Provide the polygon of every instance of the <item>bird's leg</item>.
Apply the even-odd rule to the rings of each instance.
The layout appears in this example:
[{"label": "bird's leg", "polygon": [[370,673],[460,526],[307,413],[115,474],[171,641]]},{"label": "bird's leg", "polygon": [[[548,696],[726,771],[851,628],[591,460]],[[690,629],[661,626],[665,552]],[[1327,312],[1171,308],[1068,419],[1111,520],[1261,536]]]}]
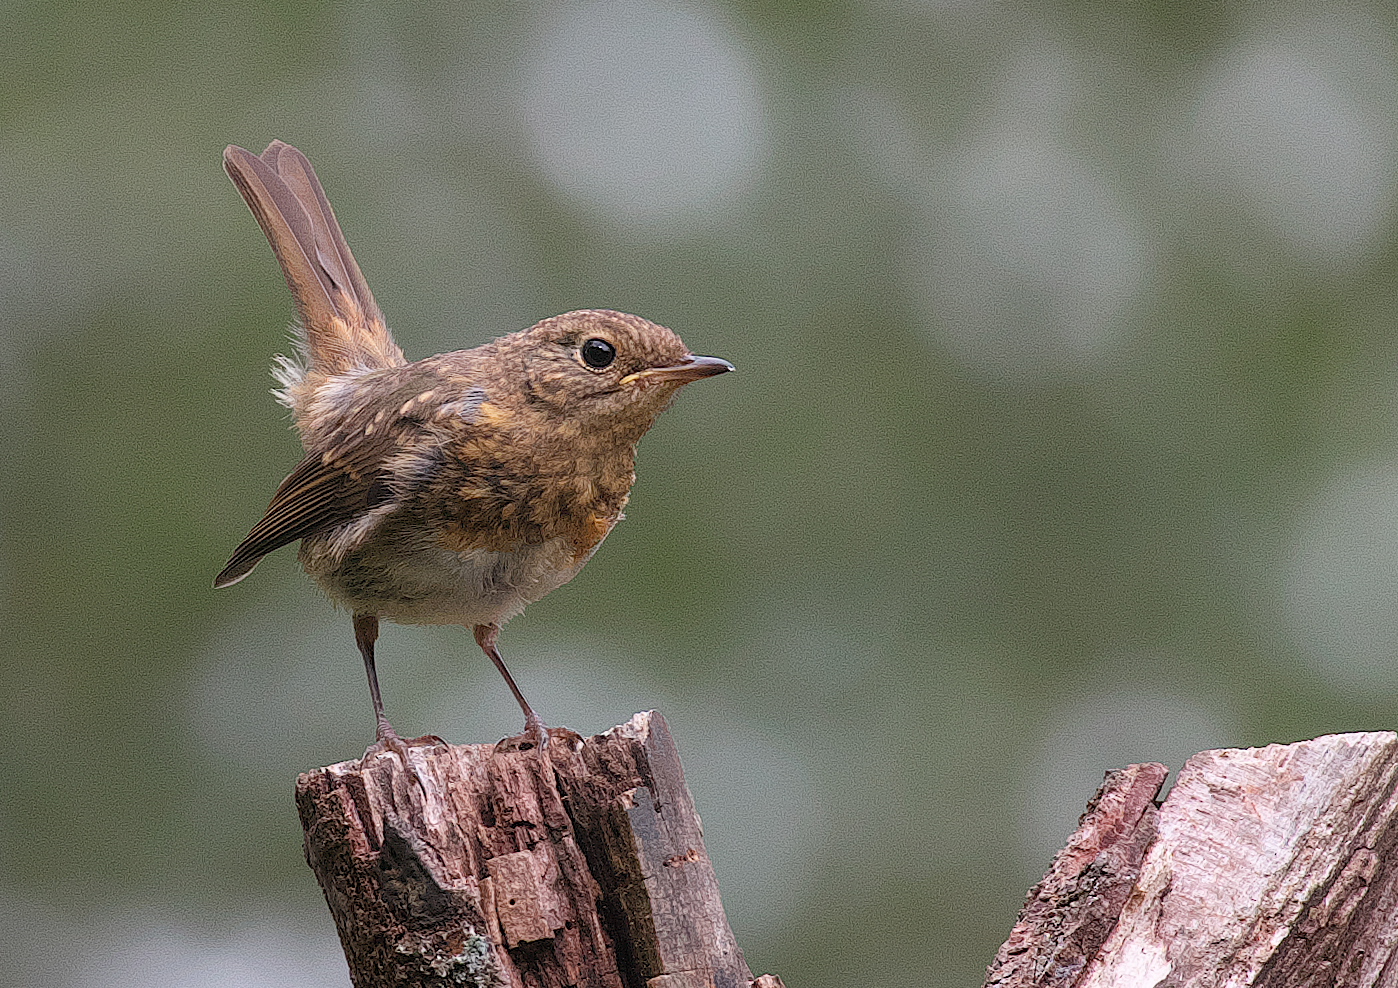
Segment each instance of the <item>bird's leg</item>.
[{"label": "bird's leg", "polygon": [[533,742],[540,749],[544,748],[548,741],[548,730],[541,718],[534,712],[522,694],[505,665],[497,646],[500,629],[497,624],[478,624],[472,629],[477,643],[494,664],[505,680],[525,716],[525,729],[522,736]]},{"label": "bird's leg", "polygon": [[371,700],[377,723],[376,740],[380,742],[388,742],[399,738],[385,715],[375,664],[374,648],[379,632],[379,622],[376,615],[366,614],[354,614],[353,623],[356,642],[364,661],[371,696]]},{"label": "bird's leg", "polygon": [[353,621],[356,643],[363,658],[367,675],[373,708],[377,723],[375,743],[366,752],[366,757],[379,751],[391,750],[398,755],[405,769],[412,772],[406,743],[398,736],[385,715],[375,665],[374,647],[379,633],[379,620],[375,614],[354,614]]}]

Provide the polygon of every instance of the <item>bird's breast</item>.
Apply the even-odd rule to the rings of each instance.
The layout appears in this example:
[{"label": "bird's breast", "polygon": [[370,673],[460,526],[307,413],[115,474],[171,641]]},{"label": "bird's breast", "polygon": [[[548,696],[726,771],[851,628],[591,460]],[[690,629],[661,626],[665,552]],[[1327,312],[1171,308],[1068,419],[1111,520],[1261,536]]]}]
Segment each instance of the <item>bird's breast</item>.
[{"label": "bird's breast", "polygon": [[445,451],[434,477],[411,506],[440,528],[442,543],[456,552],[507,551],[522,545],[539,545],[557,540],[567,545],[578,565],[587,560],[622,515],[634,478],[634,449],[628,448],[607,456],[581,447],[581,443],[558,445],[556,434],[497,441],[488,434]]},{"label": "bird's breast", "polygon": [[303,544],[302,564],[333,597],[349,607],[403,623],[500,623],[575,576],[621,517],[633,481],[634,447],[603,455],[579,442],[560,446],[557,434],[518,435],[497,429],[469,429],[455,441],[405,450],[391,462],[393,500],[374,510],[364,529]]},{"label": "bird's breast", "polygon": [[568,539],[557,538],[500,549],[486,548],[422,528],[394,533],[391,523],[374,538],[370,538],[333,565],[319,565],[314,545],[303,544],[302,563],[332,598],[357,613],[373,613],[388,620],[408,624],[500,624],[573,577],[586,561]]}]

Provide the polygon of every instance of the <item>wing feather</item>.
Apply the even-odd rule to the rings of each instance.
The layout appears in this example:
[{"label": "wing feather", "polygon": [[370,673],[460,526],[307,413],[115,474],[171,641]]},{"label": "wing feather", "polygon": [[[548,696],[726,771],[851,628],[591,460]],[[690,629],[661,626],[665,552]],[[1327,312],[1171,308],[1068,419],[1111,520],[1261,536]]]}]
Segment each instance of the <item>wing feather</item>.
[{"label": "wing feather", "polygon": [[235,549],[227,564],[214,580],[216,589],[232,585],[250,573],[263,556],[285,545],[334,528],[354,519],[368,507],[378,474],[367,474],[347,463],[326,463],[321,456],[307,456],[280,485],[263,517]]},{"label": "wing feather", "polygon": [[338,421],[338,428],[307,435],[311,447],[302,461],[280,484],[263,516],[234,551],[226,566],[215,579],[215,587],[226,587],[245,577],[263,556],[287,544],[346,525],[378,505],[428,479],[403,464],[401,452],[415,448],[425,455],[440,445],[444,431],[468,429],[485,399],[480,388],[468,389],[463,398],[434,406],[415,401],[417,395],[438,389],[447,378],[431,361],[355,378],[338,400],[354,413]]}]

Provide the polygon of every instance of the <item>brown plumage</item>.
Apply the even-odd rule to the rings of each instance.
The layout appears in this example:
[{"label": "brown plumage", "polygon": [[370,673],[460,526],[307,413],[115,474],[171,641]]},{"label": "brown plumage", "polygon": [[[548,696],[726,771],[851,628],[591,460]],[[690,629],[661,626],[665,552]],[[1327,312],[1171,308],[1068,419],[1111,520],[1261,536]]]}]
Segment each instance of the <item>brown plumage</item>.
[{"label": "brown plumage", "polygon": [[500,670],[525,714],[527,739],[542,745],[548,735],[507,672],[495,643],[502,623],[576,574],[620,517],[634,479],[635,445],[683,384],[732,369],[725,360],[694,356],[672,331],[636,316],[603,309],[562,314],[472,350],[446,353],[409,364],[393,340],[309,162],[296,148],[274,141],[260,157],[235,146],[225,151],[225,166],[275,250],[300,315],[301,362],[281,361],[279,396],[292,410],[307,455],[279,487],[263,517],[236,549],[214,586],[226,587],[246,577],[265,554],[299,539],[301,564],[334,601],[351,611],[379,726],[374,750],[406,751],[384,715],[373,661],[379,619],[407,623],[454,623],[472,627],[477,641]]}]

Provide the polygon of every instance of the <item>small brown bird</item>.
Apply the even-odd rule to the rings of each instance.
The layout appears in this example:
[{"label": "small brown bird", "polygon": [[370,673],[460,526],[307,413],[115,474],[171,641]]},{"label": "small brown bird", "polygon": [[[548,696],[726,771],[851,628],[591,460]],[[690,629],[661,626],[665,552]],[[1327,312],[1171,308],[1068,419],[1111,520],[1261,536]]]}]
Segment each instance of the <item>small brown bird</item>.
[{"label": "small brown bird", "polygon": [[575,576],[621,517],[633,483],[636,444],[684,384],[733,369],[725,359],[692,355],[676,333],[636,316],[601,309],[569,312],[471,350],[452,352],[409,363],[391,335],[306,156],[277,140],[259,156],[230,145],[224,166],[275,250],[299,314],[300,361],[278,358],[279,399],[291,409],[307,455],[277,489],[265,514],[235,551],[213,585],[224,588],[244,579],[265,554],[299,539],[302,566],[336,603],[352,612],[355,639],[364,661],[378,729],[372,752],[393,749],[407,762],[406,749],[384,714],[373,655],[380,622],[465,625],[501,673],[524,713],[526,741],[546,745],[548,731],[515,684],[496,647],[500,628],[510,617]]}]

